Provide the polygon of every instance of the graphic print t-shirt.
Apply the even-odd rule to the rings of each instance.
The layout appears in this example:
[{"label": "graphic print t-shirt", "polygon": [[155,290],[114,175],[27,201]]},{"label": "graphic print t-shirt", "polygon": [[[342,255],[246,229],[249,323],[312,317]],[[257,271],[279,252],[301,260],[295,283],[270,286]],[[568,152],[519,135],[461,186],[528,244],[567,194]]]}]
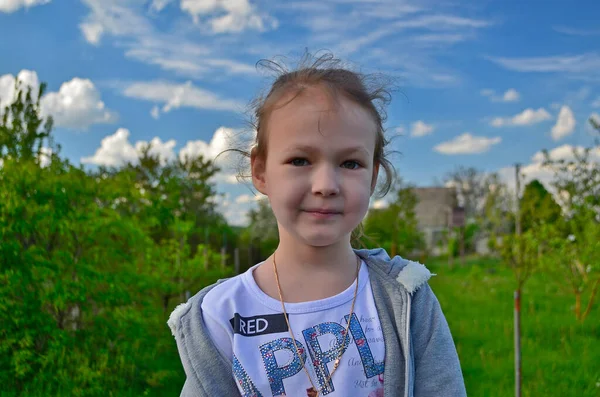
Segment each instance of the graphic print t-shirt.
[{"label": "graphic print t-shirt", "polygon": [[[286,309],[301,359],[297,353],[284,318],[280,301],[269,296],[260,289],[254,280],[253,273],[258,264],[242,274],[226,281],[213,288],[205,297],[202,304],[203,317],[212,339],[222,354],[230,360],[234,378],[243,397],[306,396],[311,384],[302,366],[303,361],[320,396],[341,397],[383,397],[383,380],[385,349],[382,331],[375,305],[369,280],[368,268],[362,261],[359,276],[359,285],[354,314],[349,318],[356,282],[339,294],[325,299],[299,303],[286,303]],[[332,378],[327,382],[341,346],[343,353],[339,366]],[[348,337],[343,338],[349,320]]]}]

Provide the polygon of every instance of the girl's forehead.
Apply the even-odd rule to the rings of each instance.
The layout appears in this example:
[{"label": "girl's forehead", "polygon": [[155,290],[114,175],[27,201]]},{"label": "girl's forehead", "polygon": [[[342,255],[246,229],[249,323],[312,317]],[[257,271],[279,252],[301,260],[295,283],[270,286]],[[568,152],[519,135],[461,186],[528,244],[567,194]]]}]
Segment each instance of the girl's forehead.
[{"label": "girl's forehead", "polygon": [[358,141],[373,142],[377,129],[374,118],[365,107],[348,99],[343,95],[332,96],[325,92],[313,88],[294,98],[283,106],[275,109],[269,117],[268,128],[269,140],[294,141],[312,140],[316,138],[320,140],[343,139],[351,141]]}]

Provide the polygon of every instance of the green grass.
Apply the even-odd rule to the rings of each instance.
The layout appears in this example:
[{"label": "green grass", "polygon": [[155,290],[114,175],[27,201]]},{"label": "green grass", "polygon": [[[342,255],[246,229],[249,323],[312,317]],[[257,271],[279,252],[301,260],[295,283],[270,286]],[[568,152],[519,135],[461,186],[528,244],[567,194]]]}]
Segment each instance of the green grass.
[{"label": "green grass", "polygon": [[[429,262],[428,268],[438,275],[431,279],[430,283],[439,300],[449,324],[456,344],[469,396],[514,396],[513,297],[515,284],[512,272],[497,260],[491,259],[468,260],[464,266],[457,264],[451,269],[443,262]],[[534,274],[527,282],[522,292],[521,326],[522,332],[522,396],[600,396],[600,305],[596,304],[583,324],[577,322],[573,311],[574,297],[567,289],[559,288],[554,280],[549,280],[544,274]],[[582,302],[587,303],[587,294]]]}]

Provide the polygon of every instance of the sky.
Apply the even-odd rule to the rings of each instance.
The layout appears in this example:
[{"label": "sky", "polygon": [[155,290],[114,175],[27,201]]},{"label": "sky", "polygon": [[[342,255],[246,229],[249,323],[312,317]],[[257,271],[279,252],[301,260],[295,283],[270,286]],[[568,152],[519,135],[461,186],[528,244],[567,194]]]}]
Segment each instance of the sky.
[{"label": "sky", "polygon": [[[573,149],[591,145],[594,133],[586,120],[600,117],[600,2],[593,0],[577,1],[455,0],[83,0],[0,0],[0,108],[13,99],[15,79],[35,88],[44,81],[48,87],[41,101],[42,113],[55,118],[54,140],[62,146],[61,155],[91,170],[99,165],[116,166],[136,159],[140,147],[150,142],[164,161],[188,154],[201,154],[212,159],[228,146],[226,137],[248,131],[248,104],[268,87],[274,76],[256,65],[260,59],[280,59],[292,66],[306,52],[329,51],[359,72],[384,74],[394,79],[396,86],[385,126],[395,152],[392,161],[404,180],[420,187],[441,184],[445,174],[459,166],[475,167],[483,172],[499,172],[508,184],[514,185],[514,163],[520,163],[526,179],[550,180],[550,173],[541,167],[543,148],[555,158],[569,158]],[[231,160],[221,157],[216,160],[223,170],[213,179],[220,194],[219,209],[232,224],[245,224],[247,211],[258,201],[249,181],[237,181]],[[385,199],[372,202],[373,207],[385,205]]]}]

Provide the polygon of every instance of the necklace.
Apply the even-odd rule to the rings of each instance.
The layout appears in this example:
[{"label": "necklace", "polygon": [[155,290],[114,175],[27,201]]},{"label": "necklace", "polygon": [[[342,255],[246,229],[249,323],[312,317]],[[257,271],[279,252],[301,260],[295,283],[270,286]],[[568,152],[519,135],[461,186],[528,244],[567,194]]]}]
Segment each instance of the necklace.
[{"label": "necklace", "polygon": [[[312,387],[307,390],[307,397],[318,397],[321,390],[317,390],[307,369],[297,346],[291,326],[289,322],[282,294],[277,270],[277,266],[275,257],[275,253],[273,253],[273,267],[280,300],[286,323],[294,346],[297,354],[302,364],[302,366],[310,382]],[[334,363],[333,369],[327,378],[325,384],[328,384],[336,370],[339,366],[341,358],[343,354],[342,348],[345,345],[348,334],[350,322],[354,313],[354,308],[357,296],[359,278],[360,263],[360,259],[357,255],[356,284],[350,314],[348,318],[343,341],[338,347],[338,355]]]}]

